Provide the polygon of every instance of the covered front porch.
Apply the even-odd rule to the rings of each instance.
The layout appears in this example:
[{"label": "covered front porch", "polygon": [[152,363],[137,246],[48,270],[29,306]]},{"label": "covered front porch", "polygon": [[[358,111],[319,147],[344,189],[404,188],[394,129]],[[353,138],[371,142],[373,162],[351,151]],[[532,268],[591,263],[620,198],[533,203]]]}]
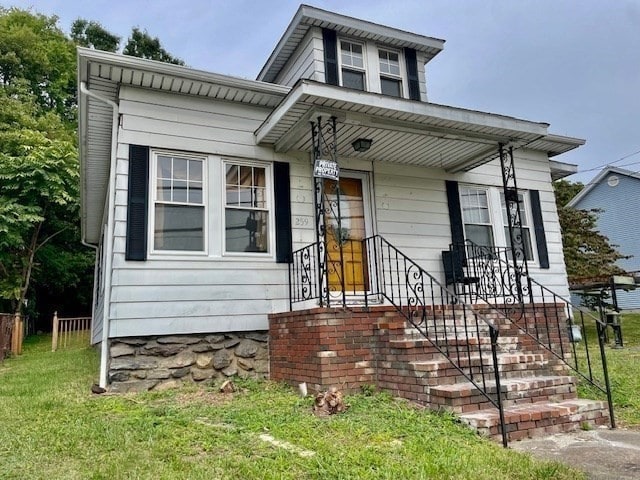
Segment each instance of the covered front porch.
[{"label": "covered front porch", "polygon": [[[401,396],[460,413],[495,411],[497,417],[487,424],[487,433],[501,436],[504,443],[544,424],[523,425],[507,410],[523,401],[561,402],[575,399],[575,380],[567,375],[567,362],[576,349],[568,336],[571,308],[547,287],[551,283],[566,288],[551,182],[558,170],[549,161],[549,156],[576,148],[583,141],[547,134],[547,125],[498,115],[381,96],[302,80],[255,132],[257,142],[281,152],[308,152],[313,204],[313,242],[303,242],[292,225],[294,247],[289,260],[289,311],[270,315],[271,377],[292,382],[306,382],[319,389],[334,385],[350,390],[372,383]],[[487,222],[475,221],[468,214],[470,208],[489,210],[489,196],[495,201]],[[601,423],[606,420],[601,404],[588,404],[592,421]],[[471,226],[487,228],[486,243],[475,242]],[[544,284],[534,280],[529,271],[531,266],[547,275]],[[591,364],[585,377],[594,381]]]}]

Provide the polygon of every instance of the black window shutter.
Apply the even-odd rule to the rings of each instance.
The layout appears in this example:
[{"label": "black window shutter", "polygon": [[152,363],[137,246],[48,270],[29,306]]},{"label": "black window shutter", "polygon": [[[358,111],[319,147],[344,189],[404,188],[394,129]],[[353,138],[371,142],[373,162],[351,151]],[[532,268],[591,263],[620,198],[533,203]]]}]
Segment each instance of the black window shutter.
[{"label": "black window shutter", "polygon": [[458,182],[454,181],[446,181],[446,190],[449,213],[452,243],[454,244],[461,245],[464,243],[464,232],[461,209]]},{"label": "black window shutter", "polygon": [[531,207],[537,247],[540,268],[547,269],[549,268],[549,259],[545,232],[540,201],[539,192],[538,190],[530,190],[529,192],[531,203]]},{"label": "black window shutter", "polygon": [[276,240],[276,263],[291,263],[292,245],[291,218],[290,195],[290,187],[289,164],[284,162],[274,162],[274,186],[275,208]]},{"label": "black window shutter", "polygon": [[146,260],[147,248],[147,222],[149,155],[149,146],[130,145],[129,152],[128,193],[126,243],[125,260],[142,261]]},{"label": "black window shutter", "polygon": [[337,38],[335,30],[327,29],[323,29],[323,43],[325,67],[325,83],[333,85],[338,85],[338,70],[337,47]]},{"label": "black window shutter", "polygon": [[419,77],[418,72],[417,57],[415,49],[409,48],[405,48],[404,50],[407,72],[408,76],[409,98],[412,100],[421,100],[420,94]]}]

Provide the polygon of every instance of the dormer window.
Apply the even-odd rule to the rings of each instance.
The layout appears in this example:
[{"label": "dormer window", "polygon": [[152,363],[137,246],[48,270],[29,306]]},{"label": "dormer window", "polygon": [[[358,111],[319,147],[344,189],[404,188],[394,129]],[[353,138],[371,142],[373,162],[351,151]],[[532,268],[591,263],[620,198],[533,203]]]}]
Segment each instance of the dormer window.
[{"label": "dormer window", "polygon": [[399,53],[388,50],[378,49],[379,59],[380,80],[381,88],[381,93],[387,95],[398,97],[402,97],[402,79],[400,69]]},{"label": "dormer window", "polygon": [[364,46],[361,44],[344,40],[340,40],[341,85],[345,87],[365,91],[365,73]]}]

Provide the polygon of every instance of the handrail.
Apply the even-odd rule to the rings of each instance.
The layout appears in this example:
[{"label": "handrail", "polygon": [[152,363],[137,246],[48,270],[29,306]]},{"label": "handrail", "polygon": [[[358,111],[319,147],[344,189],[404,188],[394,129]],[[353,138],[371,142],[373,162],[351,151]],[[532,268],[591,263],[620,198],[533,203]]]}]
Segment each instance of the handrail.
[{"label": "handrail", "polygon": [[[609,408],[611,427],[615,428],[611,387],[609,379],[604,341],[607,325],[599,318],[538,282],[528,274],[516,268],[510,261],[511,249],[496,247],[480,246],[467,239],[464,244],[452,244],[450,248],[456,252],[462,264],[458,266],[449,266],[453,271],[462,269],[463,278],[471,276],[480,280],[465,295],[485,303],[525,334],[553,355],[589,384],[606,395]],[[603,379],[598,378],[594,372],[597,359],[589,344],[589,336],[584,319],[590,320],[595,324]],[[581,331],[582,342],[573,337],[576,312],[579,317],[578,325]],[[532,325],[524,313],[528,301],[534,320]],[[586,364],[586,368],[582,368],[581,360]]]},{"label": "handrail", "polygon": [[[499,366],[497,358],[497,346],[500,333],[498,327],[471,306],[463,302],[461,298],[380,235],[375,235],[361,240],[344,239],[331,248],[340,248],[339,255],[326,249],[317,242],[306,246],[293,252],[289,272],[290,306],[296,303],[317,299],[321,306],[344,305],[347,297],[367,305],[384,299],[393,305],[421,335],[429,341],[450,363],[463,376],[499,411],[503,445],[507,447],[507,433],[505,425]],[[487,337],[490,344],[490,358],[487,348]],[[362,264],[361,271],[353,265]]]}]

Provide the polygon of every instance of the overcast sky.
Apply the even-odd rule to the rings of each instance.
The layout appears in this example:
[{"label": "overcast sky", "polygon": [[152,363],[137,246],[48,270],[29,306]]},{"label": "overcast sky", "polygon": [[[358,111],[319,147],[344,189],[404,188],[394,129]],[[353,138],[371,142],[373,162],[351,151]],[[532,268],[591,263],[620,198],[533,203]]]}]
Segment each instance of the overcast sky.
[{"label": "overcast sky", "polygon": [[[389,1],[367,0],[307,0],[313,6],[413,32],[446,40],[444,51],[426,66],[429,101],[551,123],[549,132],[586,139],[587,145],[556,159],[578,164],[580,173],[569,179],[587,182],[603,164],[611,163],[635,171],[640,171],[640,0],[403,0]],[[68,31],[73,20],[79,17],[99,21],[104,27],[126,39],[133,26],[138,26],[159,37],[165,48],[195,68],[254,79],[296,11],[299,3],[293,0],[108,0],[0,0],[3,6],[31,7],[38,12],[58,15],[62,29]]]}]

